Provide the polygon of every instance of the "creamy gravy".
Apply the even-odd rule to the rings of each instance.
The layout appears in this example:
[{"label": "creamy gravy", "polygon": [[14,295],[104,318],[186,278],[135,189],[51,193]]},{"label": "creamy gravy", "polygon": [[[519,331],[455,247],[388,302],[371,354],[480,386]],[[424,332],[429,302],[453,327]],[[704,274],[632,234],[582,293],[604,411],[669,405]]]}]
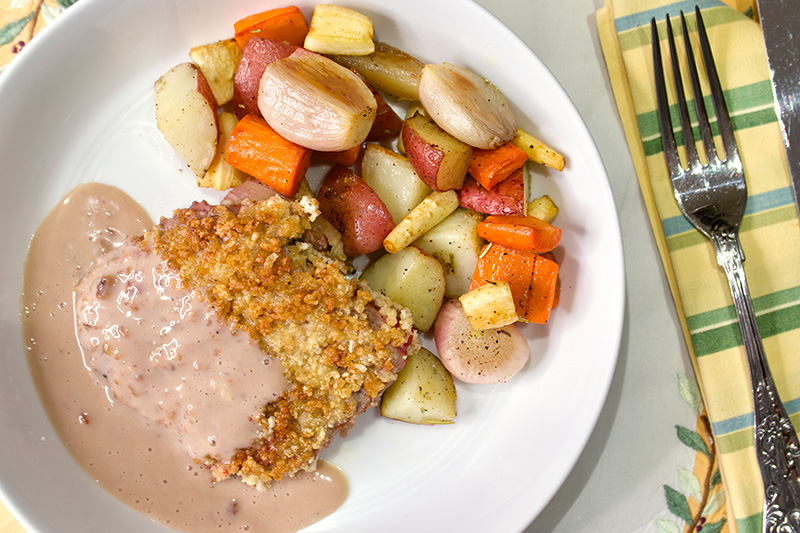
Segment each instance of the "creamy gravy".
[{"label": "creamy gravy", "polygon": [[[317,471],[275,484],[269,492],[260,492],[232,479],[212,486],[209,472],[191,459],[209,454],[225,454],[246,443],[256,430],[251,420],[258,405],[274,397],[286,386],[276,362],[265,364],[263,353],[246,338],[227,331],[198,299],[189,299],[177,279],[171,279],[154,254],[122,260],[114,254],[126,235],[140,234],[152,225],[146,213],[119,189],[98,184],[85,184],[75,189],[53,210],[39,228],[31,244],[26,267],[23,298],[23,326],[31,371],[43,402],[60,437],[75,458],[99,484],[129,506],[170,527],[185,531],[243,531],[278,532],[298,530],[332,513],[346,498],[346,483],[341,472],[322,461]],[[90,268],[109,277],[113,296],[91,299],[92,290],[79,291],[74,308],[80,325],[76,331],[72,289],[86,276]],[[123,354],[112,362],[97,355],[103,352]],[[88,348],[99,344],[100,350],[81,350],[77,338]],[[210,336],[209,325],[221,332]]]}]

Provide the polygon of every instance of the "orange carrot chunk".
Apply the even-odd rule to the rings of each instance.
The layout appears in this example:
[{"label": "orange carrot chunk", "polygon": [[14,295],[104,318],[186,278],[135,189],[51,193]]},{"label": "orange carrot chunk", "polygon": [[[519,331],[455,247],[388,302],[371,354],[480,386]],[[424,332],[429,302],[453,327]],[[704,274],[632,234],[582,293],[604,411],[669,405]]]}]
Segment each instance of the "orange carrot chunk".
[{"label": "orange carrot chunk", "polygon": [[532,323],[545,324],[548,320],[551,312],[557,300],[558,278],[559,265],[555,262],[542,256],[538,256],[535,264],[533,278],[531,284],[526,312],[525,316],[526,320]]},{"label": "orange carrot chunk", "polygon": [[556,262],[528,250],[522,250],[491,243],[484,247],[473,275],[470,286],[472,290],[488,282],[505,281],[509,283],[519,318],[524,321],[542,324],[547,322],[558,297],[558,275],[559,267]]},{"label": "orange carrot chunk", "polygon": [[533,277],[536,259],[536,254],[530,251],[520,250],[494,244],[488,244],[483,249],[471,280],[470,291],[488,282],[494,282],[505,281],[509,283],[514,300],[518,316],[522,317],[526,316],[531,281]]},{"label": "orange carrot chunk", "polygon": [[252,176],[285,196],[295,196],[303,178],[310,165],[311,150],[291,142],[280,135],[262,118],[255,115],[246,115],[237,124],[230,135],[226,155],[226,163]]},{"label": "orange carrot chunk", "polygon": [[514,248],[528,250],[539,253],[549,252],[559,244],[563,231],[559,228],[532,216],[504,215],[493,215],[488,217],[478,225],[478,235],[491,242]]},{"label": "orange carrot chunk", "polygon": [[314,158],[334,164],[340,164],[348,167],[354,165],[358,160],[363,150],[363,143],[355,146],[355,147],[342,151],[331,152],[315,151],[312,154]]},{"label": "orange carrot chunk", "polygon": [[510,142],[494,149],[473,149],[468,169],[468,173],[487,189],[490,189],[510,176],[513,172],[522,167],[528,159],[527,154],[519,147]]},{"label": "orange carrot chunk", "polygon": [[242,50],[249,40],[253,37],[265,38],[277,41],[283,41],[298,46],[303,46],[308,29],[307,21],[298,7],[294,6],[282,7],[248,16],[234,23],[234,38]]}]

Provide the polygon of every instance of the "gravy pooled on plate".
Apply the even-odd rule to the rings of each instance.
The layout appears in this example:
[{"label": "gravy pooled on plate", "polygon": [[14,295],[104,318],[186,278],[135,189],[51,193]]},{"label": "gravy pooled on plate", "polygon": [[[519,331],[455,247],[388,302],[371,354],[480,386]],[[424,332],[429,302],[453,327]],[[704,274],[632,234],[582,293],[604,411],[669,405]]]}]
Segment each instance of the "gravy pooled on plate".
[{"label": "gravy pooled on plate", "polygon": [[[152,226],[145,212],[131,199],[116,188],[93,183],[77,187],[45,218],[30,246],[24,281],[23,324],[30,367],[42,401],[63,443],[91,477],[125,504],[172,528],[191,532],[228,530],[278,532],[298,530],[332,513],[345,500],[347,489],[342,473],[321,461],[316,469],[272,482],[268,491],[259,491],[233,480],[214,482],[202,458],[209,456],[224,457],[249,443],[236,441],[259,436],[259,409],[291,388],[277,359],[270,359],[248,333],[224,324],[204,299],[195,297],[158,255],[135,251],[126,244],[126,235],[139,235]],[[94,268],[94,286],[78,291],[73,315],[73,290],[87,275]],[[98,345],[99,350],[80,350],[77,337],[87,346]],[[86,324],[97,321],[85,331],[76,331],[76,324]]]}]

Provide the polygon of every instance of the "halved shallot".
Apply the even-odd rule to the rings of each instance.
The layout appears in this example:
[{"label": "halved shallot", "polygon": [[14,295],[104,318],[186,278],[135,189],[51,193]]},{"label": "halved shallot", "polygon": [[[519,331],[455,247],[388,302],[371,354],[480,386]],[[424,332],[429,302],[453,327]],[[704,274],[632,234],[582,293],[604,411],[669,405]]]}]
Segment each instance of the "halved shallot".
[{"label": "halved shallot", "polygon": [[484,149],[494,149],[514,139],[517,134],[517,124],[516,119],[508,103],[502,93],[487,80],[464,68],[445,62],[438,64],[428,64],[423,68],[419,83],[419,99],[426,111],[442,129],[463,142],[471,146]]},{"label": "halved shallot", "polygon": [[434,338],[441,362],[453,376],[465,382],[472,383],[493,384],[507,381],[521,370],[529,359],[530,352],[527,341],[515,324],[493,329],[477,330],[473,328],[466,316],[460,302],[454,298],[441,307],[434,326]]},{"label": "halved shallot", "polygon": [[258,108],[270,126],[287,139],[307,148],[319,151],[342,151],[352,148],[365,140],[375,118],[377,104],[371,90],[359,76],[322,55],[300,49],[287,58],[271,63],[266,67],[259,86]]}]

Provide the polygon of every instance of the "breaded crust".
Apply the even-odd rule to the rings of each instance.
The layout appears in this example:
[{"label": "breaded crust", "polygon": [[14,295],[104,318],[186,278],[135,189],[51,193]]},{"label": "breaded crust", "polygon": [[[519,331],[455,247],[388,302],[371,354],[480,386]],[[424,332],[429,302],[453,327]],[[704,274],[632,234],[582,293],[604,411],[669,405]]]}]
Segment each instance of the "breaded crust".
[{"label": "breaded crust", "polygon": [[357,415],[378,401],[385,388],[394,381],[407,356],[420,348],[409,312],[347,274],[346,265],[323,254],[301,239],[310,227],[309,204],[274,197],[261,203],[244,202],[236,212],[222,206],[182,209],[152,232],[154,247],[182,277],[183,282],[207,299],[219,316],[256,338],[267,355],[281,362],[292,387],[257,414],[260,432],[231,458],[206,457],[216,481],[237,475],[249,484],[263,488],[272,480],[314,468],[320,452],[336,434],[351,427]]}]

